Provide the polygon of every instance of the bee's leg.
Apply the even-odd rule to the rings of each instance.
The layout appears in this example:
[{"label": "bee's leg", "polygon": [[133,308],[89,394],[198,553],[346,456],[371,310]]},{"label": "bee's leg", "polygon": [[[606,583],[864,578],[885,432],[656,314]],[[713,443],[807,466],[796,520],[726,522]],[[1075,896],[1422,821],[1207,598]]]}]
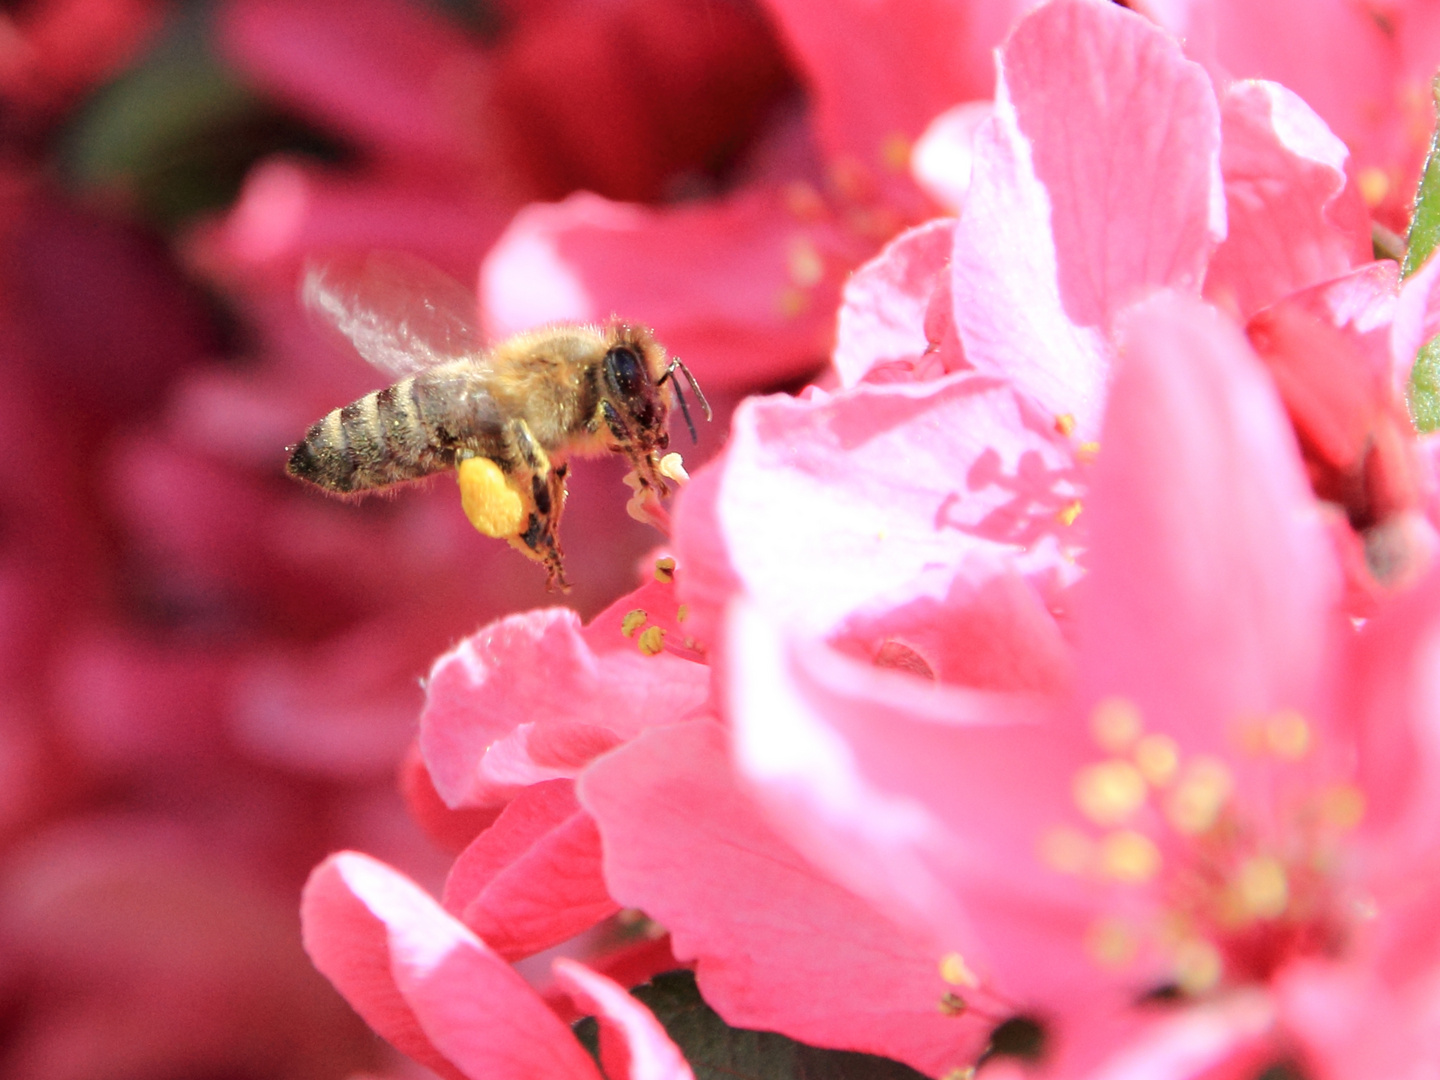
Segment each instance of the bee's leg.
[{"label": "bee's leg", "polygon": [[563,466],[552,467],[544,448],[534,439],[524,419],[514,419],[508,427],[509,441],[513,449],[512,469],[518,484],[528,490],[531,511],[523,531],[511,539],[512,544],[545,565],[549,576],[548,584],[551,589],[567,590],[569,586],[564,574],[563,557],[557,531],[565,494],[565,470]]}]

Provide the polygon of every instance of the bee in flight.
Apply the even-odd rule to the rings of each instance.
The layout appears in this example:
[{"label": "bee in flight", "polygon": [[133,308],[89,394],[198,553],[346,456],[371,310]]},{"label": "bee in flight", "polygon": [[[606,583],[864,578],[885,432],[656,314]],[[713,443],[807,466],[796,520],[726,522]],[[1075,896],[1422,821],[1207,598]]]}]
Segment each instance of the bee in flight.
[{"label": "bee in flight", "polygon": [[558,534],[569,457],[611,451],[628,457],[640,495],[657,500],[669,494],[661,455],[668,447],[669,393],[681,410],[693,441],[696,431],[676,375],[683,372],[709,419],[710,409],[688,368],[667,354],[647,328],[612,319],[607,325],[555,325],[521,333],[487,348],[472,327],[473,293],[419,259],[388,253],[369,256],[359,268],[319,267],[308,270],[302,290],[303,301],[347,337],[366,360],[400,380],[330,413],[311,427],[301,442],[289,448],[288,473],[336,494],[360,494],[458,468],[466,513],[481,531],[501,538],[546,567],[550,588],[568,588]]}]

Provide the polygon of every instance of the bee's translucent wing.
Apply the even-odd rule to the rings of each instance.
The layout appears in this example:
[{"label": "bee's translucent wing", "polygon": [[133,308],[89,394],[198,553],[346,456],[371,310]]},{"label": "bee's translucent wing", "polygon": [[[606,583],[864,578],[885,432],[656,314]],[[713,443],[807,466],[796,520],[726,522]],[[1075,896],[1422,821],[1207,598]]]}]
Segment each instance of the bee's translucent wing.
[{"label": "bee's translucent wing", "polygon": [[456,359],[476,356],[484,346],[475,326],[476,294],[424,260],[400,252],[376,252],[355,260],[335,260],[308,266],[301,289],[302,303],[342,333],[368,362],[398,378]]}]

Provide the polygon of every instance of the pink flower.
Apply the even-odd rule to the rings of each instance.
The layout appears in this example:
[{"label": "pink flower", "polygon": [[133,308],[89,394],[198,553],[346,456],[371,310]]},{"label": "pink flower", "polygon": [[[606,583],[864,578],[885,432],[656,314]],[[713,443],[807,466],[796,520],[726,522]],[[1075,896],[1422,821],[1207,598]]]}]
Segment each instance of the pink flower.
[{"label": "pink flower", "polygon": [[[957,993],[987,1015],[1028,1014],[1046,1025],[1056,1075],[1085,1075],[1120,1052],[1102,1033],[1151,990],[1178,988],[1180,1004],[1137,1014],[1158,1041],[1147,1053],[1170,1052],[1195,1009],[1221,1026],[1206,1052],[1162,1074],[1189,1077],[1238,1054],[1296,1055],[1315,1076],[1342,1076],[1358,1061],[1435,1062],[1426,1003],[1436,964],[1410,937],[1434,917],[1426,850],[1435,842],[1429,816],[1426,681],[1432,584],[1355,632],[1335,618],[1337,568],[1272,389],[1238,333],[1195,303],[1151,302],[1126,320],[1126,357],[1113,390],[1091,495],[1089,573],[1077,595],[1078,672],[1071,689],[1023,723],[1013,722],[1021,702],[1000,694],[943,690],[854,662],[757,598],[733,616],[725,654],[739,768],[762,793],[780,830],[849,887],[933,935],[937,960],[952,953]],[[1363,994],[1389,1017],[1380,1027],[1326,1021]]]},{"label": "pink flower", "polygon": [[621,205],[586,196],[530,207],[515,219],[486,258],[481,277],[481,303],[487,327],[498,335],[554,319],[602,319],[611,311],[641,311],[674,353],[681,354],[710,388],[744,390],[813,372],[832,345],[834,303],[846,275],[900,229],[932,215],[935,206],[908,173],[911,146],[934,117],[953,104],[988,94],[992,79],[989,51],[1025,3],[973,5],[945,0],[911,0],[883,5],[776,0],[768,5],[812,95],[806,123],[776,129],[733,191],[705,202],[657,210]]},{"label": "pink flower", "polygon": [[[1319,464],[1311,479],[1363,530],[1423,508],[1412,442],[1397,425],[1394,390],[1430,308],[1428,283],[1396,298],[1393,273],[1367,260],[1365,211],[1346,175],[1346,152],[1300,99],[1273,83],[1213,84],[1161,31],[1110,5],[1060,0],[1027,17],[1002,51],[996,113],[977,127],[963,215],[906,232],[848,282],[835,359],[842,390],[752,401],[739,409],[724,462],[700,473],[681,498],[675,542],[684,620],[671,597],[662,606],[668,634],[691,636],[724,679],[714,702],[678,655],[627,668],[585,639],[617,631],[627,599],[583,631],[555,612],[518,617],[465,644],[437,667],[422,745],[438,789],[452,807],[514,798],[519,786],[550,781],[511,802],[512,828],[476,843],[451,875],[464,916],[532,951],[574,925],[556,917],[562,881],[598,918],[606,896],[659,918],[710,1000],[731,1023],[768,1027],[818,1044],[883,1053],[937,1074],[973,1061],[998,1023],[1026,1012],[1049,1025],[1051,1063],[1079,1076],[1135,1036],[1132,1058],[1184,1075],[1239,1054],[1275,1056],[1291,1021],[1277,1018],[1280,977],[1327,953],[1303,934],[1255,944],[1214,921],[1182,941],[1145,937],[1168,912],[1170,879],[1123,880],[1151,856],[1190,867],[1188,841],[1122,828],[1080,840],[1094,877],[1062,877],[1044,860],[1075,838],[1071,781],[1097,762],[1086,724],[1096,704],[1122,695],[1146,722],[1147,753],[1174,751],[1177,776],[1234,785],[1236,808],[1301,737],[1320,745],[1323,707],[1318,673],[1351,655],[1326,639],[1337,609],[1333,522],[1308,489],[1274,392],[1232,319],[1244,320],[1275,373],[1294,424]],[[1258,766],[1226,756],[1225,725],[1252,714],[1273,722],[1269,757]],[[1235,881],[1277,880],[1269,849],[1228,853]],[[1359,785],[1326,773],[1303,791],[1341,815]],[[1114,916],[1137,966],[1122,973],[1095,967]],[[1132,1008],[1141,994],[1177,985],[1192,1003],[1169,1014]],[[1347,919],[1348,870],[1313,886]],[[1203,987],[1182,964],[1218,956],[1221,974]],[[1327,342],[1319,356],[1284,331],[1300,324]],[[1264,822],[1289,859],[1293,819]],[[680,707],[664,698],[688,684],[696,695]],[[740,777],[727,768],[727,738],[739,756]],[[1353,851],[1337,816],[1333,843]],[[592,199],[585,213],[620,218]]]},{"label": "pink flower", "polygon": [[[599,1080],[600,1072],[566,1027],[508,964],[406,877],[367,856],[348,852],[333,856],[314,871],[305,891],[302,909],[307,949],[314,961],[373,1028],[400,1049],[450,1080],[465,1078]],[[554,964],[555,976],[582,1011],[599,1016],[601,1056],[606,1075],[640,1080],[690,1080],[690,1069],[653,1016],[619,985],[573,961],[559,959]]]},{"label": "pink flower", "polygon": [[1180,3],[1145,3],[1142,8],[1188,45],[1186,49],[1220,80],[1258,78],[1275,80],[1304,98],[1353,153],[1353,172],[1377,221],[1403,233],[1433,121],[1429,86],[1440,57],[1440,27],[1427,4],[1402,1],[1357,6],[1338,0],[1299,5],[1282,0],[1259,4],[1227,0],[1190,0]]}]

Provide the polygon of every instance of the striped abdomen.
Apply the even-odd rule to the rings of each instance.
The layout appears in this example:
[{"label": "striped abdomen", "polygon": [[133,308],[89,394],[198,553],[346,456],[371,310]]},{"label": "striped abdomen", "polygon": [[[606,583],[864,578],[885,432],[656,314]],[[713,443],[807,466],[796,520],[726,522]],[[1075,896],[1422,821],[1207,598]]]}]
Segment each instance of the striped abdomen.
[{"label": "striped abdomen", "polygon": [[329,490],[344,493],[364,491],[416,479],[455,465],[455,437],[438,429],[421,402],[430,389],[412,376],[333,411],[312,426],[301,443],[292,448],[288,466],[290,474]]}]

